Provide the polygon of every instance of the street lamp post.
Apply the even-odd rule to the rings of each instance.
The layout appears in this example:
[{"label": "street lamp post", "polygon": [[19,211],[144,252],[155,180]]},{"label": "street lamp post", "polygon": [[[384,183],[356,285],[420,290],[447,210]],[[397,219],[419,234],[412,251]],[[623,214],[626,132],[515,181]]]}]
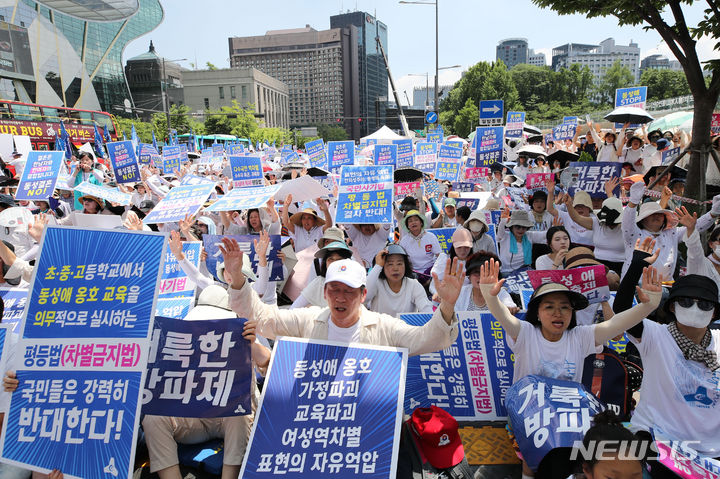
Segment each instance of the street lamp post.
[{"label": "street lamp post", "polygon": [[[438,112],[437,106],[438,90],[438,78],[437,71],[457,68],[461,68],[463,65],[454,65],[450,66],[442,67],[437,68],[435,78],[435,102],[433,111]],[[424,73],[411,73],[406,76],[426,76],[426,101],[425,105],[427,110],[429,110],[429,71]]]},{"label": "street lamp post", "polygon": [[[165,64],[166,60],[163,56],[162,61],[162,70],[161,87],[161,91],[163,98],[163,108],[165,113],[167,125],[167,133],[169,138],[171,127],[170,109],[169,98],[166,79],[166,73]],[[188,59],[184,58],[182,59],[170,60],[170,62],[186,61]]]},{"label": "street lamp post", "polygon": [[435,75],[434,90],[435,88],[434,97],[434,111],[438,114],[438,82],[439,60],[439,38],[438,5],[439,0],[429,1],[412,1],[402,0],[398,3],[403,4],[435,5],[435,47],[436,52],[435,59]]}]

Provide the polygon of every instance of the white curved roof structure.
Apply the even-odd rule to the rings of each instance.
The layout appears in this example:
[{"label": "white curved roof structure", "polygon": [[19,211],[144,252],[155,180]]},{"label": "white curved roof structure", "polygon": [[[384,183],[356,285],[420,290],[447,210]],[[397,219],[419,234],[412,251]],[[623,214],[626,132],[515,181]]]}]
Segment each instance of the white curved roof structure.
[{"label": "white curved roof structure", "polygon": [[59,12],[87,21],[106,22],[123,20],[128,18],[135,14],[139,8],[139,0],[37,0],[39,3]]}]

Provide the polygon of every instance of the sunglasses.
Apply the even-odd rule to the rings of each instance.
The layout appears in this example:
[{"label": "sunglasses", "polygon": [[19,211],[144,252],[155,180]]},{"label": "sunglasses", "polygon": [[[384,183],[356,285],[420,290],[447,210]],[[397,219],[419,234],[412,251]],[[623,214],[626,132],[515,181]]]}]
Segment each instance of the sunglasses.
[{"label": "sunglasses", "polygon": [[714,309],[716,305],[713,301],[698,299],[686,297],[681,297],[677,299],[677,304],[684,308],[690,308],[693,304],[697,304],[700,310],[705,311],[710,311]]}]

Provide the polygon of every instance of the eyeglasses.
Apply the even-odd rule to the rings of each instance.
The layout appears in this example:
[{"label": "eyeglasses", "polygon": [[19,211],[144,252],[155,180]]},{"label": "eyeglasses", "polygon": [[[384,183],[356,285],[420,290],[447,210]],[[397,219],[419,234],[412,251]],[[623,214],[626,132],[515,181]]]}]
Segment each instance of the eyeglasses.
[{"label": "eyeglasses", "polygon": [[684,308],[689,308],[693,306],[693,304],[697,304],[700,310],[705,311],[710,311],[714,309],[716,305],[713,301],[698,299],[686,297],[681,297],[677,299],[677,304]]}]

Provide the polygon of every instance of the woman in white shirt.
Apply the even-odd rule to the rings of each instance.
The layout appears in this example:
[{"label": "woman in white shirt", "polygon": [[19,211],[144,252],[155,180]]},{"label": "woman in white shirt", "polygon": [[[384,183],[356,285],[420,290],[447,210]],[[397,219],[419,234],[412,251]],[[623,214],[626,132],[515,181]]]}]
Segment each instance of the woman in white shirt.
[{"label": "woman in white shirt", "polygon": [[710,254],[706,256],[704,255],[699,233],[695,228],[696,219],[695,215],[690,215],[684,207],[676,209],[676,213],[679,218],[679,223],[687,227],[686,233],[683,239],[687,247],[687,273],[703,275],[713,280],[716,284],[720,284],[720,227],[716,227],[708,237],[708,247]]},{"label": "woman in white shirt", "polygon": [[327,307],[327,302],[324,296],[324,290],[325,274],[329,265],[338,260],[343,259],[348,259],[352,257],[352,252],[348,246],[343,242],[336,241],[327,245],[315,253],[315,258],[321,259],[321,270],[319,275],[305,287],[293,303],[290,309],[300,308],[307,306],[314,306]]},{"label": "woman in white shirt", "polygon": [[424,288],[414,277],[407,253],[399,244],[390,244],[377,254],[375,260],[375,265],[370,272],[367,278],[367,294],[365,302],[366,307],[372,311],[391,315],[397,317],[402,313],[412,313],[416,312],[427,313],[433,312],[432,304],[428,299]]},{"label": "woman in white shirt", "polygon": [[562,226],[554,226],[547,230],[546,237],[547,243],[552,252],[541,256],[536,259],[535,266],[535,270],[544,270],[565,269],[564,261],[570,246],[570,238],[566,229]]},{"label": "woman in white shirt", "polygon": [[385,244],[387,243],[391,225],[389,224],[382,225],[378,224],[354,224],[348,226],[346,230],[352,242],[352,246],[356,248],[365,267],[370,268],[374,259],[378,252],[382,250]]},{"label": "woman in white shirt", "polygon": [[[486,300],[480,288],[480,275],[481,267],[488,261],[493,259],[499,262],[498,258],[494,253],[486,251],[482,251],[473,254],[469,257],[465,265],[466,269],[466,275],[469,279],[469,283],[463,286],[456,302],[456,311],[472,311],[489,312],[487,307]],[[511,314],[515,314],[519,309],[508,292],[503,287],[498,296],[501,302],[507,307]]]}]

